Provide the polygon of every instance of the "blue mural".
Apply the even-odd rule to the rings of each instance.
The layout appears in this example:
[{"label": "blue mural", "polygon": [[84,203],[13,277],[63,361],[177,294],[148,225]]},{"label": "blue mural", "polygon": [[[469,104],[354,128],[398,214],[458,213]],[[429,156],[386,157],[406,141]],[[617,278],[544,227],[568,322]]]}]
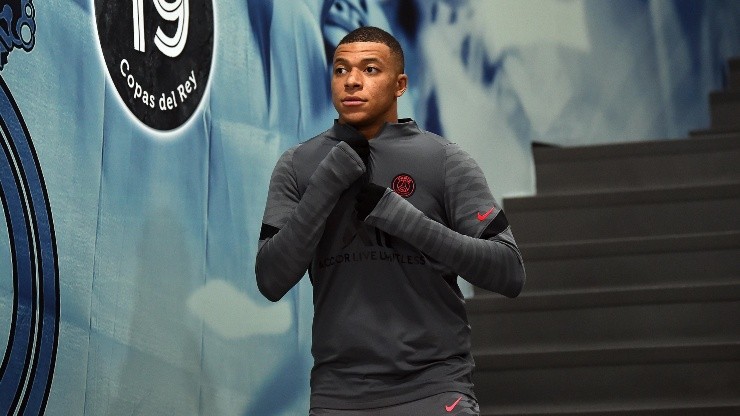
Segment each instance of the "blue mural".
[{"label": "blue mural", "polygon": [[[305,0],[293,1],[249,0],[131,0],[97,14],[96,1],[37,2],[4,0],[0,9],[0,103],[4,156],[0,164],[0,181],[5,218],[0,230],[0,412],[60,414],[302,415],[307,412],[312,306],[310,281],[304,280],[278,303],[270,303],[257,292],[253,269],[260,224],[271,170],[283,150],[326,129],[336,116],[329,95],[329,64],[334,47],[344,34],[361,25],[376,25],[394,33],[404,46],[410,83],[398,112],[455,141],[478,160],[498,198],[536,193],[531,144],[573,145],[687,137],[689,131],[709,127],[708,93],[722,87],[726,59],[740,54],[740,3],[732,0],[577,0],[555,1],[523,0]],[[142,123],[114,84],[143,103],[143,90],[156,97],[155,107],[165,116],[197,89],[203,98],[175,123]],[[130,58],[147,50],[178,79],[167,91],[155,91],[159,66],[146,67],[151,60]],[[126,51],[126,59],[106,64],[104,37]],[[99,24],[106,15],[123,19],[115,26]],[[212,10],[212,19],[198,19],[196,10]],[[115,27],[115,33],[98,34],[99,27]]]},{"label": "blue mural", "polygon": [[[0,162],[0,192],[4,213],[2,252],[2,270],[8,278],[3,284],[4,312],[2,316],[5,341],[3,358],[0,367],[0,412],[7,414],[29,413],[36,414],[43,413],[51,387],[57,349],[60,316],[58,263],[54,227],[45,183],[31,137],[22,114],[6,82],[0,77],[0,132],[4,156]],[[32,50],[35,40],[34,6],[29,0],[15,4],[5,4],[0,12],[0,21],[5,24],[0,27],[0,70],[8,63],[8,55],[17,46],[28,52]],[[22,95],[31,91],[20,91]]]}]

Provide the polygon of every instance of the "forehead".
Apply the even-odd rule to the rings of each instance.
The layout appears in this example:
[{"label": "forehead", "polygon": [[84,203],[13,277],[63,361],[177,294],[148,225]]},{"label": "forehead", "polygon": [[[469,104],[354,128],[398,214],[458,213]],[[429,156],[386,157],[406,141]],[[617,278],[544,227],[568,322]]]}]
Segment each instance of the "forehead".
[{"label": "forehead", "polygon": [[357,62],[365,60],[377,60],[385,62],[391,62],[393,58],[389,47],[385,44],[374,42],[353,42],[351,43],[341,44],[335,49],[334,56],[334,62],[340,61]]}]

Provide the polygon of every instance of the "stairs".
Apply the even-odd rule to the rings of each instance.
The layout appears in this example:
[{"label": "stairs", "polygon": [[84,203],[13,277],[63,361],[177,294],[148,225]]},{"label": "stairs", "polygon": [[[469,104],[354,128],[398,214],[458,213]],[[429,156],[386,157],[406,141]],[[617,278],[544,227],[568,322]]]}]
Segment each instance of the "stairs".
[{"label": "stairs", "polygon": [[691,132],[691,136],[697,136],[719,134],[727,132],[736,132],[740,130],[740,56],[729,59],[726,74],[726,87],[721,91],[712,91],[709,96],[711,129],[703,130]]},{"label": "stairs", "polygon": [[712,128],[691,133],[691,139],[629,143],[572,148],[536,147],[534,151],[538,188],[538,196],[505,200],[505,209],[524,257],[528,278],[523,293],[515,300],[480,291],[466,303],[473,334],[473,350],[477,365],[474,377],[482,415],[578,415],[582,416],[663,415],[740,415],[740,123],[740,58],[729,61],[728,90],[711,94]]}]

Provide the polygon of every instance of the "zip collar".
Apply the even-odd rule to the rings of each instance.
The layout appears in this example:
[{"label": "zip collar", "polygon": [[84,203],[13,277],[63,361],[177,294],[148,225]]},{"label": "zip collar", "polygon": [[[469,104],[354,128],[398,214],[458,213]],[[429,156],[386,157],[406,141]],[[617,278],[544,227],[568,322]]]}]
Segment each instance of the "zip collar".
[{"label": "zip collar", "polygon": [[[397,123],[384,123],[377,135],[370,140],[387,139],[395,139],[412,136],[417,134],[421,131],[414,120],[410,118],[399,119]],[[333,126],[325,133],[329,137],[338,140],[346,140],[353,139],[358,137],[365,138],[357,129],[349,125],[339,123],[336,118]]]}]

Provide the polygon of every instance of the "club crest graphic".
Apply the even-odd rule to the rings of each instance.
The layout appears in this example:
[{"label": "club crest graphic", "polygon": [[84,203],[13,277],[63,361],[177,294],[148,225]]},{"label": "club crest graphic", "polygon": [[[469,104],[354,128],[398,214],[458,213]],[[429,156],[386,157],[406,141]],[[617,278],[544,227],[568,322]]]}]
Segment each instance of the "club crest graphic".
[{"label": "club crest graphic", "polygon": [[36,26],[34,18],[35,16],[35,10],[31,0],[17,0],[15,1],[4,1],[0,7],[0,70],[2,70],[8,61],[8,56],[11,51],[16,48],[21,48],[28,52],[34,47]]},{"label": "club crest graphic", "polygon": [[99,42],[110,78],[124,104],[136,118],[151,128],[162,131],[172,130],[184,125],[196,111],[206,91],[213,57],[214,31],[213,7],[211,0],[147,0],[113,1],[95,0],[95,12]]},{"label": "club crest graphic", "polygon": [[[58,264],[53,222],[44,180],[28,129],[21,113],[4,78],[0,74],[0,140],[3,150],[0,156],[0,196],[2,200],[9,250],[0,254],[5,270],[12,270],[13,299],[10,320],[10,328],[6,345],[0,344],[2,359],[0,367],[0,414],[43,414],[52,383],[58,340],[60,307],[59,303]],[[8,55],[17,47],[28,52],[33,48],[35,35],[34,9],[31,1],[4,2],[0,14],[0,39],[1,69],[9,62]]]},{"label": "club crest graphic", "polygon": [[407,174],[403,173],[396,176],[393,180],[391,185],[391,189],[399,195],[405,198],[409,197],[414,194],[415,188],[415,182],[413,178]]}]

